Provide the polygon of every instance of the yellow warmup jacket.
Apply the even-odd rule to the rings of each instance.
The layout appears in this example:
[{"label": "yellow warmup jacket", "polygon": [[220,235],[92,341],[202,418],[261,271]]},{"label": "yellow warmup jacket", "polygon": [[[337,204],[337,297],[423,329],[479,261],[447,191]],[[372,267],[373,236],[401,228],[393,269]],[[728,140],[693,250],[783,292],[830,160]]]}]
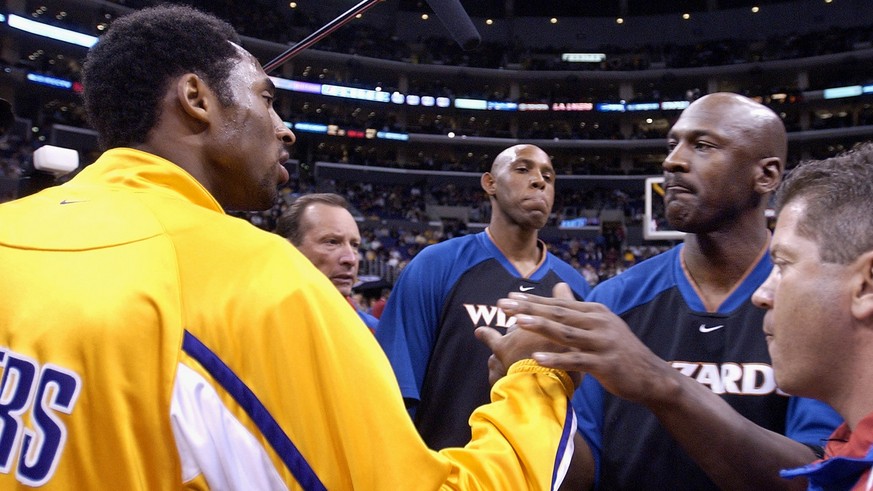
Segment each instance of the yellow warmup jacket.
[{"label": "yellow warmup jacket", "polygon": [[129,148],[111,149],[69,182],[0,207],[0,488],[165,490],[170,489],[235,489],[424,490],[441,488],[509,490],[553,488],[561,481],[572,449],[573,413],[568,406],[567,375],[522,360],[493,388],[492,401],[471,416],[473,439],[467,447],[431,452],[419,438],[403,406],[396,379],[376,340],[330,282],[285,240],[225,214],[211,195],[184,170],[159,157]]}]

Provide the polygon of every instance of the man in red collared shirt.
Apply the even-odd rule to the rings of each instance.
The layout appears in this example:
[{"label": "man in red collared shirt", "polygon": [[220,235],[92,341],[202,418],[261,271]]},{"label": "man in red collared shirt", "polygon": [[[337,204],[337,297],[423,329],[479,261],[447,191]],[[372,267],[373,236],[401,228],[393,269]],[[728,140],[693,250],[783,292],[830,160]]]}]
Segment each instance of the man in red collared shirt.
[{"label": "man in red collared shirt", "polygon": [[778,218],[770,249],[774,265],[771,275],[753,296],[754,303],[767,310],[764,325],[776,379],[781,389],[791,394],[819,399],[835,408],[846,421],[831,436],[825,449],[825,458],[804,467],[781,472],[784,477],[807,477],[810,490],[831,489],[871,489],[873,458],[873,314],[873,144],[867,143],[847,153],[827,160],[806,162],[794,169],[780,189],[777,199]]}]

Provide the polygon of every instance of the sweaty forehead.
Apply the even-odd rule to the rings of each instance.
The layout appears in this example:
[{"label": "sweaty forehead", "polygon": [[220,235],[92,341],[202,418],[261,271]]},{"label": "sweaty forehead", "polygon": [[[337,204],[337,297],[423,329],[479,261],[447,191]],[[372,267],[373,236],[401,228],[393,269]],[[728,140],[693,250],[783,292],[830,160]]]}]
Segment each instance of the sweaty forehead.
[{"label": "sweaty forehead", "polygon": [[235,48],[237,55],[237,69],[243,73],[249,74],[254,77],[261,78],[266,78],[266,74],[257,58],[244,48],[230,41],[226,41],[229,43]]},{"label": "sweaty forehead", "polygon": [[233,46],[237,52],[239,57],[244,59],[255,58],[247,50],[240,45],[232,41],[226,41]]}]

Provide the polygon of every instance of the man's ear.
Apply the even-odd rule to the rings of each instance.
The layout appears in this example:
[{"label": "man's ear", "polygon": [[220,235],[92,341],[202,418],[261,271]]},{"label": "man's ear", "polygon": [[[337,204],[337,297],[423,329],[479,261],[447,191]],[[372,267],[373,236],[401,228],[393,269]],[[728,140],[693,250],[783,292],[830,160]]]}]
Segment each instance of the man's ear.
[{"label": "man's ear", "polygon": [[210,91],[202,79],[194,73],[188,73],[178,78],[176,82],[176,92],[177,98],[184,112],[196,120],[204,122],[208,122],[208,111],[211,107]]},{"label": "man's ear", "polygon": [[769,157],[759,160],[760,171],[757,176],[756,183],[759,190],[762,194],[770,193],[776,190],[780,184],[784,168],[784,164],[780,158],[776,157]]},{"label": "man's ear", "polygon": [[866,324],[873,326],[873,251],[869,251],[860,256],[856,261],[857,265],[857,279],[853,280],[856,284],[852,291],[853,295],[851,307],[853,317]]},{"label": "man's ear", "polygon": [[492,196],[496,194],[496,188],[495,179],[493,175],[489,172],[485,172],[482,176],[480,180],[481,187],[485,191],[487,195]]}]

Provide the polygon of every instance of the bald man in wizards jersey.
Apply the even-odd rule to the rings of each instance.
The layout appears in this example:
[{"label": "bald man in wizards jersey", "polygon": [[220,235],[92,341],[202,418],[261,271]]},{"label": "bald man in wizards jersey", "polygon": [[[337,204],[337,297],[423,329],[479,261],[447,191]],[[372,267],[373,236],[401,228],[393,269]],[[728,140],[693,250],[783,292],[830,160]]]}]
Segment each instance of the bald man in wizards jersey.
[{"label": "bald man in wizards jersey", "polygon": [[570,475],[574,489],[589,489],[593,483],[603,490],[755,490],[806,489],[805,482],[780,478],[779,469],[806,464],[821,456],[822,445],[840,421],[839,415],[821,402],[787,395],[777,387],[763,326],[764,311],[751,302],[752,293],[766,280],[773,266],[768,251],[771,235],[764,218],[770,195],[779,185],[787,156],[787,137],[781,118],[769,108],[737,93],[712,93],[697,100],[684,110],[667,135],[668,154],[663,164],[666,214],[671,226],[686,233],[683,243],[599,284],[584,302],[576,302],[558,293],[555,298],[512,295],[498,304],[519,319],[517,327],[545,334],[575,349],[571,353],[533,355],[541,365],[587,372],[573,401],[583,442],[575,445],[577,459]]},{"label": "bald man in wizards jersey", "polygon": [[488,326],[502,330],[515,322],[495,307],[496,300],[513,291],[550,295],[556,282],[567,282],[577,298],[582,298],[591,290],[585,279],[573,268],[548,252],[544,243],[538,239],[538,232],[547,222],[554,200],[555,173],[549,155],[534,145],[516,145],[501,152],[481,179],[481,186],[489,197],[492,209],[491,221],[484,232],[457,238],[427,247],[410,262],[397,281],[380,320],[377,338],[391,361],[408,408],[421,435],[431,448],[440,449],[466,443],[471,437],[468,419],[475,408],[488,401],[489,387],[487,362],[490,352],[473,334],[478,326]]}]

